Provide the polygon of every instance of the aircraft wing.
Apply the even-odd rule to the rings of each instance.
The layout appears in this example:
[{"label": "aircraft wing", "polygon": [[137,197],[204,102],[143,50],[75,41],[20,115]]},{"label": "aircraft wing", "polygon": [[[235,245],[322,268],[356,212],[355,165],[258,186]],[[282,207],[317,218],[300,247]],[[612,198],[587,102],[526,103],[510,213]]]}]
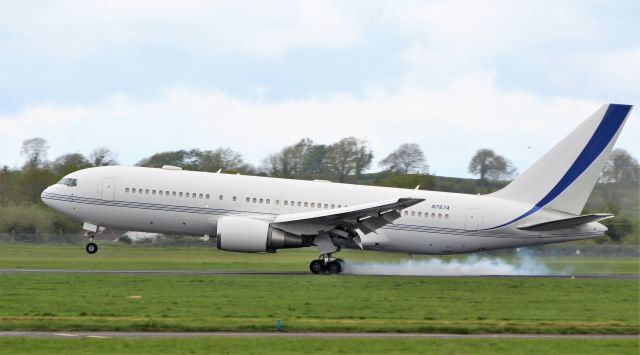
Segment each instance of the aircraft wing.
[{"label": "aircraft wing", "polygon": [[[276,216],[272,221],[272,226],[294,234],[316,234],[322,231],[330,231],[344,238],[348,230],[352,230],[359,234],[358,232],[366,234],[374,232],[379,228],[393,221],[401,216],[399,211],[403,209],[424,201],[424,198],[416,198],[406,197],[333,209],[299,213],[285,214]],[[335,227],[343,227],[337,231]]]}]

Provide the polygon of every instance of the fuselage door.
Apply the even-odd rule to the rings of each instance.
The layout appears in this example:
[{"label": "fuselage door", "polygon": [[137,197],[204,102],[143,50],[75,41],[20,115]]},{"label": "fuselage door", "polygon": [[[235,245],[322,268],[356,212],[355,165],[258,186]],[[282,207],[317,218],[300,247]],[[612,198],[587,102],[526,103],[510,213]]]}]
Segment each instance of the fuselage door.
[{"label": "fuselage door", "polygon": [[478,228],[478,209],[476,208],[468,208],[466,214],[465,229],[468,230],[477,230]]},{"label": "fuselage door", "polygon": [[111,178],[105,178],[103,180],[101,198],[103,200],[109,201],[113,201],[114,200],[115,188],[115,179]]}]

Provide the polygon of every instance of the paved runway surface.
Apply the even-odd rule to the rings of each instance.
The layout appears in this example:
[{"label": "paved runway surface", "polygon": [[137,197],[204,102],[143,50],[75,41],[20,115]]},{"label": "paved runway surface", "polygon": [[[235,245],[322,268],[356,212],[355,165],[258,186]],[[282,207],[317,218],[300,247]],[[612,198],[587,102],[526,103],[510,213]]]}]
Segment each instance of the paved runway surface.
[{"label": "paved runway surface", "polygon": [[48,337],[75,337],[98,338],[146,338],[197,337],[287,337],[291,338],[300,337],[343,338],[423,338],[446,339],[476,339],[499,338],[538,339],[637,339],[639,335],[604,335],[596,334],[592,335],[584,334],[569,335],[551,334],[473,334],[469,335],[455,334],[420,333],[335,333],[313,332],[197,332],[133,332],[123,331],[119,332],[107,331],[97,331],[89,332],[85,331],[73,332],[27,331],[0,331],[0,337],[29,337],[33,338]]},{"label": "paved runway surface", "polygon": [[[72,274],[76,273],[95,274],[118,274],[141,275],[206,275],[217,276],[232,275],[239,276],[243,275],[254,276],[271,276],[275,275],[288,276],[303,276],[312,275],[308,272],[265,272],[243,271],[200,271],[178,270],[98,270],[76,269],[20,269],[0,268],[0,273],[49,273]],[[474,278],[507,278],[511,277],[526,278],[581,278],[604,279],[640,279],[640,275],[636,274],[581,274],[569,275],[552,274],[548,275],[457,275],[453,276],[449,275],[409,275],[416,277],[451,277]],[[343,274],[340,276],[359,276],[357,275]],[[392,275],[382,275],[385,276],[394,276]]]}]

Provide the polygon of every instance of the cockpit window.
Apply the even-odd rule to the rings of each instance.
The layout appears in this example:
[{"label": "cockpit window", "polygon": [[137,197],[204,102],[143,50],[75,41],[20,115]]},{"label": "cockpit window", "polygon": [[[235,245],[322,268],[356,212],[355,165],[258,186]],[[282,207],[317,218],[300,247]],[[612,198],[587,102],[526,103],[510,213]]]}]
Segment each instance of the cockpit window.
[{"label": "cockpit window", "polygon": [[77,179],[69,178],[63,178],[56,184],[60,184],[71,187],[77,186]]}]

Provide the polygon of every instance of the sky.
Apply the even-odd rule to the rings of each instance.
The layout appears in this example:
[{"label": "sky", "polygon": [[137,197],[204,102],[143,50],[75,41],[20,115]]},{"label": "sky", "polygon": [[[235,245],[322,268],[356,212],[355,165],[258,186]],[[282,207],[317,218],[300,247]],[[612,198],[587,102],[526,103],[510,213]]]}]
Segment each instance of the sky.
[{"label": "sky", "polygon": [[[229,147],[243,154],[245,161],[258,166],[266,156],[307,136],[319,144],[330,144],[348,135],[368,140],[375,157],[370,171],[381,170],[377,163],[403,143],[419,143],[427,158],[431,174],[466,177],[469,160],[477,149],[489,148],[510,159],[521,172],[604,103],[640,104],[640,1],[624,1],[317,1],[70,0],[66,1],[7,1],[0,13],[0,166],[20,167],[25,159],[19,154],[22,140],[41,136],[50,143],[49,159],[68,153],[88,154],[101,145],[114,150],[122,164],[131,165],[157,152],[180,149]],[[620,136],[617,146],[640,158],[640,123],[635,109]]]}]

